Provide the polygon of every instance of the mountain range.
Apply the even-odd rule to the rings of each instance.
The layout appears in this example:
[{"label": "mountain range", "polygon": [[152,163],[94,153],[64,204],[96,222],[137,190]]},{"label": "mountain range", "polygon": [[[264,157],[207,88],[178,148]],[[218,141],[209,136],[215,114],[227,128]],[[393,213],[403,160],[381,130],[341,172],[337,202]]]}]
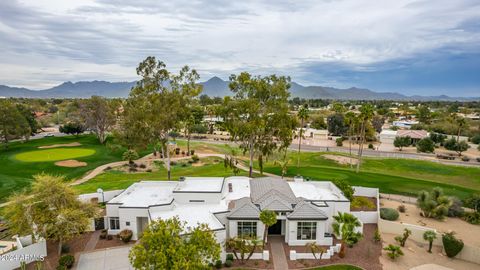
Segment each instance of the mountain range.
[{"label": "mountain range", "polygon": [[[117,82],[97,81],[65,82],[57,86],[43,90],[33,90],[25,88],[11,87],[0,84],[0,97],[46,98],[88,98],[95,95],[113,98],[122,97],[127,97],[135,82]],[[424,101],[429,100],[452,101],[456,100],[463,101],[467,101],[480,100],[480,97],[452,97],[444,95],[436,96],[408,96],[393,92],[377,92],[367,89],[353,87],[344,89],[320,86],[304,86],[292,81],[290,91],[292,97],[296,97],[308,99],[324,99],[347,100],[415,100]],[[213,76],[210,80],[199,83],[203,85],[203,94],[213,97],[217,96],[220,97],[232,95],[228,87],[228,82]]]}]

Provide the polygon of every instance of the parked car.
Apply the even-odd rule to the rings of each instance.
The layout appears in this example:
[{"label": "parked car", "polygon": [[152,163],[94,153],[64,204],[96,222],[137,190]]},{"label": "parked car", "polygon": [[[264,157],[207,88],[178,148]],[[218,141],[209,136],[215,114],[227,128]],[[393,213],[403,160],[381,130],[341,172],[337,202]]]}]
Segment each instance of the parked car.
[{"label": "parked car", "polygon": [[56,136],[52,133],[48,133],[43,136],[45,137],[52,137]]}]

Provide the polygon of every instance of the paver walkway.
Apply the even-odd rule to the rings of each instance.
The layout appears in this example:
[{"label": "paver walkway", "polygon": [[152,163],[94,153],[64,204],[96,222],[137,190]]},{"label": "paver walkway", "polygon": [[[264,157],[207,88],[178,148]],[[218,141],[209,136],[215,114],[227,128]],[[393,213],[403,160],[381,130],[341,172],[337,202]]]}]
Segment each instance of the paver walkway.
[{"label": "paver walkway", "polygon": [[271,248],[271,254],[273,261],[274,269],[277,270],[288,270],[288,265],[286,256],[284,250],[282,240],[284,239],[280,236],[268,236],[268,241],[270,242]]}]

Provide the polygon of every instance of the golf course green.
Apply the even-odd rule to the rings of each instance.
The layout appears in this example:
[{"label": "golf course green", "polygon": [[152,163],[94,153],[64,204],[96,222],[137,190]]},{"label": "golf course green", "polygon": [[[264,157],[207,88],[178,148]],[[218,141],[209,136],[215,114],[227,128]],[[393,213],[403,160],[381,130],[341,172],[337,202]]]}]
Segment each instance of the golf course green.
[{"label": "golf course green", "polygon": [[74,159],[89,156],[95,154],[96,151],[94,149],[76,148],[51,148],[53,149],[38,150],[25,152],[15,155],[15,159],[25,162],[39,162],[56,161],[70,159]]}]

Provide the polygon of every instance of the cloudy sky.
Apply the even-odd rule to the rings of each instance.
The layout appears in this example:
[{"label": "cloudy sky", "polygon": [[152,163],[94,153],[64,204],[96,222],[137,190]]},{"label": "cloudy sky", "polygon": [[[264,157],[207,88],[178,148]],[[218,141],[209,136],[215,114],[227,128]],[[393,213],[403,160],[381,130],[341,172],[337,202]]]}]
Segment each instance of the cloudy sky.
[{"label": "cloudy sky", "polygon": [[405,94],[468,96],[480,96],[480,0],[434,0],[430,1],[394,0],[375,1],[367,0],[325,0],[305,1],[287,0],[267,1],[173,0],[169,1],[145,0],[9,0],[0,2],[0,84],[42,89],[67,81],[95,80],[128,81],[136,79],[135,66],[149,54],[164,61],[171,70],[177,70],[185,64],[197,69],[204,81],[215,75],[225,79],[232,73],[247,71],[261,75],[273,73],[291,76],[294,81],[307,85],[320,85],[346,88],[352,86],[369,88],[378,91],[395,91]]}]

